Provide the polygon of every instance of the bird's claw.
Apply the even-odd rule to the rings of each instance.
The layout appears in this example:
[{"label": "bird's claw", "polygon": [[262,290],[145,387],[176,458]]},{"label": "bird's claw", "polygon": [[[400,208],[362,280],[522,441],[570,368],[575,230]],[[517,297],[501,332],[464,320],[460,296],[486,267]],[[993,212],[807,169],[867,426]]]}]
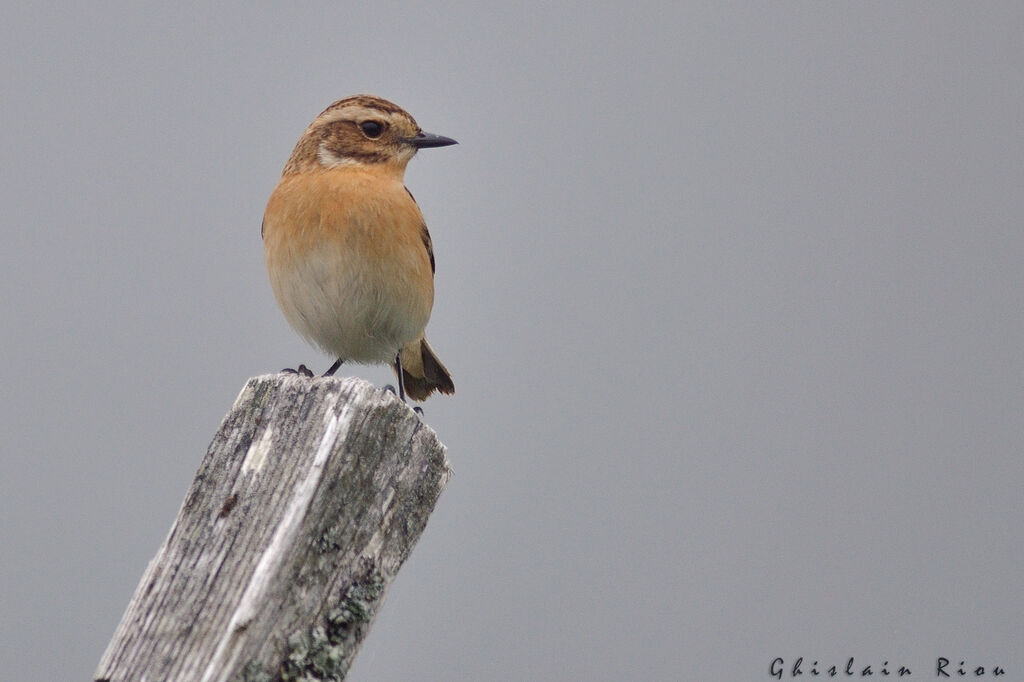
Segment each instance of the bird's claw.
[{"label": "bird's claw", "polygon": [[296,374],[303,377],[312,378],[313,374],[311,370],[303,364],[300,364],[297,369],[287,368],[280,371],[283,373],[292,374]]},{"label": "bird's claw", "polygon": [[[392,384],[388,384],[383,387],[383,389],[397,396],[399,395],[397,390]],[[423,415],[423,409],[418,406],[411,406],[414,412],[419,415]]]}]

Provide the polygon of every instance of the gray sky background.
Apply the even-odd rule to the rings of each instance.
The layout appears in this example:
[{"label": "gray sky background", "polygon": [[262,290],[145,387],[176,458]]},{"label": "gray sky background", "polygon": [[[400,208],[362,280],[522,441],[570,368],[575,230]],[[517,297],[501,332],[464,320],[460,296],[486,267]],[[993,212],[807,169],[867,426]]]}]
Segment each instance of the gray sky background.
[{"label": "gray sky background", "polygon": [[[931,677],[938,656],[1024,675],[1024,459],[1024,3],[638,3],[520,4],[375,2],[222,6],[182,3],[7,3],[0,29],[0,151],[3,155],[0,329],[0,656],[4,680],[88,680],[144,568],[162,541],[214,431],[247,378],[301,362],[325,369],[329,363],[288,329],[266,282],[259,231],[263,208],[293,145],[312,118],[336,98],[366,91],[407,107],[425,129],[457,138],[460,146],[420,153],[406,175],[432,230],[437,258],[437,297],[428,337],[455,377],[458,394],[426,402],[426,418],[447,445],[456,472],[420,543],[395,583],[350,680],[766,680],[773,657],[911,667],[914,678]],[[383,384],[385,370],[359,367],[356,374]]]}]

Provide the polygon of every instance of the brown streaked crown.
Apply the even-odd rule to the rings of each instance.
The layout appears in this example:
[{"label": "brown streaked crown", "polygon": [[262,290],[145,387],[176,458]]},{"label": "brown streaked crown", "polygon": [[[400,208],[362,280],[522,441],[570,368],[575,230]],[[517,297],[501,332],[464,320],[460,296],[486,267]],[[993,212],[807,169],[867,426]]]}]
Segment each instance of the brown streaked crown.
[{"label": "brown streaked crown", "polygon": [[312,122],[296,145],[283,171],[284,175],[340,166],[391,163],[404,167],[416,152],[416,146],[409,143],[409,139],[423,133],[411,115],[393,103],[373,95],[356,95],[339,100],[328,107]]}]

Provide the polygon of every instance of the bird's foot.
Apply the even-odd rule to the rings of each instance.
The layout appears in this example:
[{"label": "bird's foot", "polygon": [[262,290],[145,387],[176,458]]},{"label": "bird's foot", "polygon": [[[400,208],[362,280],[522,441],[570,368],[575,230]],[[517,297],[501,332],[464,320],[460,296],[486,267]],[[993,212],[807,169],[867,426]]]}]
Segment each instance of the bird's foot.
[{"label": "bird's foot", "polygon": [[311,370],[303,364],[300,364],[297,369],[287,368],[280,371],[283,373],[292,374],[296,374],[305,377],[312,378],[313,374]]},{"label": "bird's foot", "polygon": [[[386,391],[390,392],[394,395],[399,396],[408,406],[408,404],[395,387],[389,384],[388,384],[383,387]],[[418,406],[411,406],[410,406],[416,414],[421,416],[425,413],[422,408]]]},{"label": "bird's foot", "polygon": [[[393,385],[387,384],[383,388],[394,395],[399,395],[398,391]],[[418,406],[411,406],[414,412],[419,415],[423,415],[423,409]]]}]

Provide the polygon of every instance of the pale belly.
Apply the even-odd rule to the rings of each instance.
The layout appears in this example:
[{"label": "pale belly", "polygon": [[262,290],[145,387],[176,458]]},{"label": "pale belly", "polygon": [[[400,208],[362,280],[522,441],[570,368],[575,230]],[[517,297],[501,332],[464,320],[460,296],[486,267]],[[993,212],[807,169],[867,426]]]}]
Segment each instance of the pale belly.
[{"label": "pale belly", "polygon": [[432,282],[417,281],[415,267],[410,268],[401,262],[375,263],[371,266],[358,252],[343,253],[320,249],[292,259],[271,271],[271,283],[276,297],[289,323],[298,333],[333,357],[360,363],[392,363],[399,348],[421,336],[428,321],[432,304]]}]

